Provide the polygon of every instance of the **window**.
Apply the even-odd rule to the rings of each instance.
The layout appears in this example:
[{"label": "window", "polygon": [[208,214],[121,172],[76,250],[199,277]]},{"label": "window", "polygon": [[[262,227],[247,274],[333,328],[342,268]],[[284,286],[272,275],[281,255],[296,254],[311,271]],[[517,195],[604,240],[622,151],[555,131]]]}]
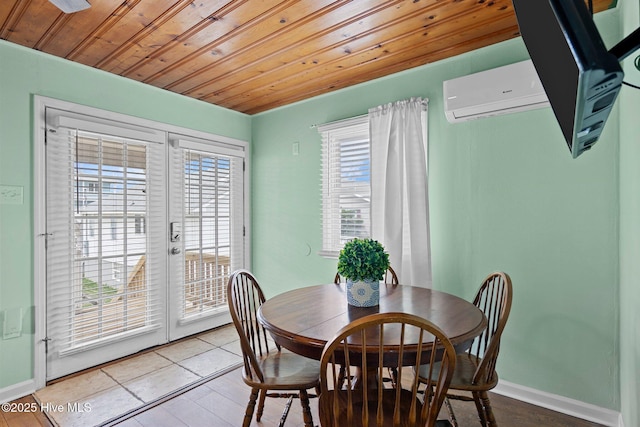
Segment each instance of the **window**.
[{"label": "window", "polygon": [[318,126],[318,130],[322,137],[322,218],[323,244],[321,255],[331,257],[337,256],[344,243],[356,237],[361,238],[370,236],[370,153],[368,116],[361,116],[355,118]]},{"label": "window", "polygon": [[118,236],[118,232],[117,234],[118,228],[118,220],[114,218],[112,218],[111,221],[111,240],[117,240]]},{"label": "window", "polygon": [[145,223],[145,218],[141,216],[136,216],[135,219],[135,234],[146,234]]}]

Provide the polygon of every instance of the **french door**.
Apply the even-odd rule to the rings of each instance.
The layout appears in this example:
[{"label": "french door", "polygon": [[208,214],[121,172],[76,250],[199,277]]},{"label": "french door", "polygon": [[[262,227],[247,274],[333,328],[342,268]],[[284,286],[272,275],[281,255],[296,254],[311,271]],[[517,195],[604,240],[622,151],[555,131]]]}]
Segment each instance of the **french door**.
[{"label": "french door", "polygon": [[170,202],[169,207],[170,253],[169,272],[172,282],[178,284],[170,289],[169,302],[169,337],[173,340],[231,321],[228,311],[226,289],[228,279],[231,272],[243,266],[243,238],[244,234],[243,193],[244,157],[235,147],[182,135],[170,134]]},{"label": "french door", "polygon": [[244,265],[244,158],[244,151],[236,146],[130,124],[125,124],[47,107],[46,114],[46,361],[46,378],[52,379],[228,322],[226,282],[230,272]]}]

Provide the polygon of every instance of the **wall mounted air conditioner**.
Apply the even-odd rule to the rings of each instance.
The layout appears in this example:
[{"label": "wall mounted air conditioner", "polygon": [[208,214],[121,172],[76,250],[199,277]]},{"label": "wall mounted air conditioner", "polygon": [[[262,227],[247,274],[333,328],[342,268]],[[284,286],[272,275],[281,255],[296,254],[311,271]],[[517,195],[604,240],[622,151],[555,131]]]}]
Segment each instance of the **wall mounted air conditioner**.
[{"label": "wall mounted air conditioner", "polygon": [[551,106],[531,60],[527,60],[509,65],[457,78],[443,82],[445,112],[447,119],[451,123]]}]

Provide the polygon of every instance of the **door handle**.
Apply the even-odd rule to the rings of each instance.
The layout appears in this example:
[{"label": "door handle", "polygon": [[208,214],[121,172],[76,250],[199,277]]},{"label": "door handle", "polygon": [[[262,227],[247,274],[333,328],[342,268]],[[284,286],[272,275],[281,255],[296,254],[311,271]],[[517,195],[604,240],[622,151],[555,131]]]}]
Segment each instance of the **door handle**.
[{"label": "door handle", "polygon": [[170,252],[171,252],[172,255],[176,255],[181,253],[181,252],[180,248],[176,247],[172,247]]}]

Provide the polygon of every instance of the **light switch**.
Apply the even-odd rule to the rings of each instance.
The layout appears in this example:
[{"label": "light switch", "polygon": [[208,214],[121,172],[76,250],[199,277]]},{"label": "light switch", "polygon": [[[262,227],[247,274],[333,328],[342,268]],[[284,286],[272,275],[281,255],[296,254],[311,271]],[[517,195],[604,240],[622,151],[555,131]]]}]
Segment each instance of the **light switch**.
[{"label": "light switch", "polygon": [[292,147],[292,154],[295,156],[299,155],[299,142],[295,141],[297,142],[293,142]]},{"label": "light switch", "polygon": [[0,204],[4,204],[23,205],[23,187],[21,186],[0,185]]}]

